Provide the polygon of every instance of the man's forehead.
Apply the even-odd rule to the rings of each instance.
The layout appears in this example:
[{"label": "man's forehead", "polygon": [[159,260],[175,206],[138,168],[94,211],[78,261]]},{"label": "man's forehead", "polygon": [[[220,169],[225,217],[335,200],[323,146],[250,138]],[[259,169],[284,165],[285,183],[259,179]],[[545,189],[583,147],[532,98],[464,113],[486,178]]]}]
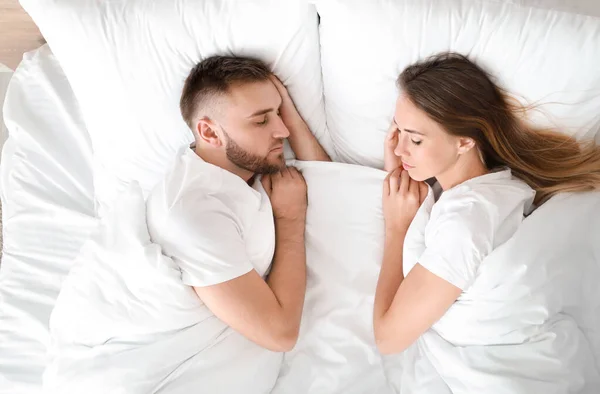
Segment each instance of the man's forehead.
[{"label": "man's forehead", "polygon": [[268,108],[277,109],[281,104],[281,98],[275,86],[269,81],[260,81],[250,83],[238,84],[230,86],[229,91],[224,98],[228,106],[242,110],[250,115],[258,111]]}]

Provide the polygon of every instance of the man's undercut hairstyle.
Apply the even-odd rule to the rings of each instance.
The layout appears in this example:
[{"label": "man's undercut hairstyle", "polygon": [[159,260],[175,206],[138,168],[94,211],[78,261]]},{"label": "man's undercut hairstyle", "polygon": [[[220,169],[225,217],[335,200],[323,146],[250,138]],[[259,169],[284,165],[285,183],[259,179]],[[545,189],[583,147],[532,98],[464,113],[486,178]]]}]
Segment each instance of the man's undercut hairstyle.
[{"label": "man's undercut hairstyle", "polygon": [[268,80],[271,72],[265,63],[257,59],[245,57],[227,56],[213,56],[203,60],[192,69],[185,82],[180,101],[180,109],[183,119],[194,132],[196,117],[200,114],[220,95],[227,94],[231,85],[264,81]]}]

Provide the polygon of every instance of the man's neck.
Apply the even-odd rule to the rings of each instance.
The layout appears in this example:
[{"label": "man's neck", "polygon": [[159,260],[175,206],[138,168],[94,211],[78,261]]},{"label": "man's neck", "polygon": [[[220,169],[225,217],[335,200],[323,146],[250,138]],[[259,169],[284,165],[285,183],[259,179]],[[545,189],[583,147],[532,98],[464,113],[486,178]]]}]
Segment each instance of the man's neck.
[{"label": "man's neck", "polygon": [[227,157],[218,152],[211,151],[203,149],[199,146],[195,144],[189,147],[204,161],[211,164],[221,168],[234,174],[240,177],[247,183],[251,186],[255,174],[252,172],[243,169],[235,165],[228,160]]}]

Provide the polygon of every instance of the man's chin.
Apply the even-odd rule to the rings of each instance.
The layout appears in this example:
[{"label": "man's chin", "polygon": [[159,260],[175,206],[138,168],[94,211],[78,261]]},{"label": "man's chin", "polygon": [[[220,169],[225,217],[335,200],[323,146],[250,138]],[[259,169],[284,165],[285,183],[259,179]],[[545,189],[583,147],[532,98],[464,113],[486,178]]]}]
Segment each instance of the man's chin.
[{"label": "man's chin", "polygon": [[285,168],[286,164],[285,158],[283,154],[280,154],[277,158],[272,161],[272,163],[268,163],[276,167],[278,167],[281,171],[281,169]]},{"label": "man's chin", "polygon": [[263,166],[258,167],[256,173],[267,174],[273,174],[278,172],[284,169],[286,165],[282,154],[281,157],[277,159],[268,160],[264,162]]}]

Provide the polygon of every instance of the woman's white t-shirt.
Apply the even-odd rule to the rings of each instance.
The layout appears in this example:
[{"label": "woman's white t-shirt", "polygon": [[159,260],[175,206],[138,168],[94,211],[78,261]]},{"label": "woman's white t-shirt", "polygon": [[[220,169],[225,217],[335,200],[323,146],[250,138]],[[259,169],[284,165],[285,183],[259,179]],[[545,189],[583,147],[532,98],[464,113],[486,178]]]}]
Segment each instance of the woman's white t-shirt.
[{"label": "woman's white t-shirt", "polygon": [[524,182],[512,176],[511,170],[505,169],[471,179],[443,192],[436,203],[431,187],[426,199],[420,208],[408,231],[404,248],[403,268],[405,277],[417,262],[434,274],[464,291],[471,285],[484,258],[500,245],[507,241],[514,234],[532,205],[535,192]]}]

